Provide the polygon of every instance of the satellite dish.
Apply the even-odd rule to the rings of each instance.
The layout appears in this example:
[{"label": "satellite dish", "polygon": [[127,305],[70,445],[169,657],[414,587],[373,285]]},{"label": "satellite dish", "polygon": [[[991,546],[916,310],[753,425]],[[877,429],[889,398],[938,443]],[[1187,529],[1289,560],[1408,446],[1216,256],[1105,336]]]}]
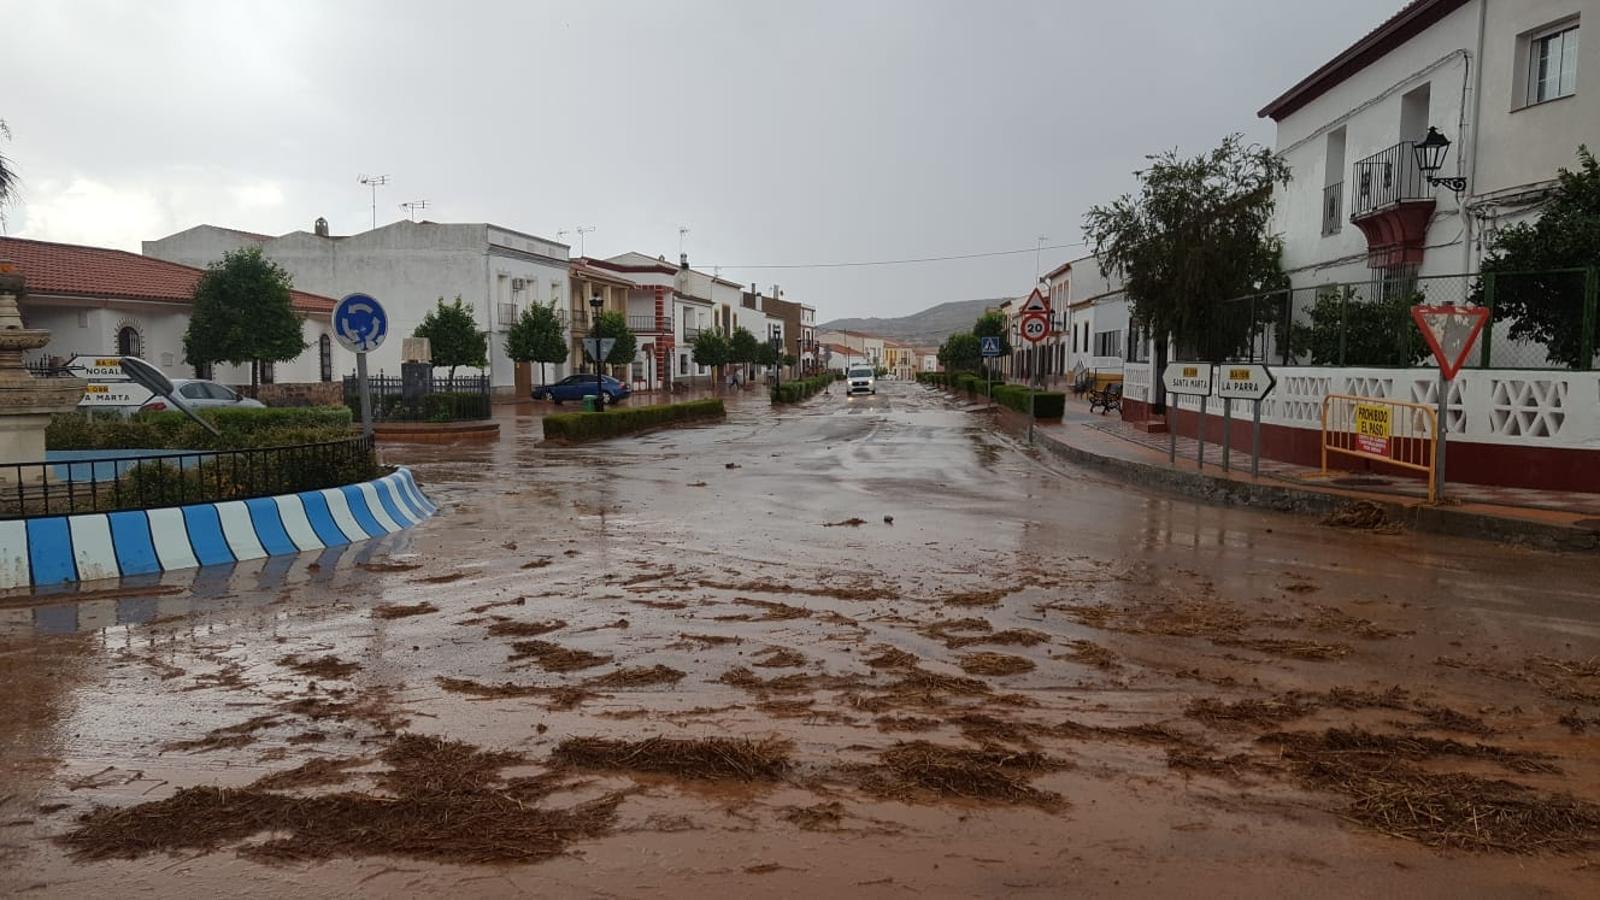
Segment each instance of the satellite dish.
[{"label": "satellite dish", "polygon": [[166,399],[175,407],[215,436],[220,436],[218,429],[208,421],[202,418],[176,395],[174,383],[154,365],[135,356],[122,356],[120,362],[122,371],[129,379]]}]

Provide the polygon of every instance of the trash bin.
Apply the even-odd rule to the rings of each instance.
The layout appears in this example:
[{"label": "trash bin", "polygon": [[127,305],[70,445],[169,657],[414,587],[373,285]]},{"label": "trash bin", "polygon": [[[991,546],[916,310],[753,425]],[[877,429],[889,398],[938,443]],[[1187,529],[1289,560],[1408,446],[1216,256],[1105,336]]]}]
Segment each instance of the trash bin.
[{"label": "trash bin", "polygon": [[582,400],[583,406],[583,410],[586,412],[593,412],[597,411],[596,406],[596,395],[584,395]]}]

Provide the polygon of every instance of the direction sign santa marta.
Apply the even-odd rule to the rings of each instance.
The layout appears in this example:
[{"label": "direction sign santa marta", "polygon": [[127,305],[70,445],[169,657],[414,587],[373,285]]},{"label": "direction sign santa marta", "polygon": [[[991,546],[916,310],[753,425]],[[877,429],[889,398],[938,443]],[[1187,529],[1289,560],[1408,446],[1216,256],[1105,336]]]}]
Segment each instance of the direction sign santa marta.
[{"label": "direction sign santa marta", "polygon": [[1187,396],[1209,396],[1212,391],[1212,367],[1210,363],[1196,362],[1171,362],[1163,372],[1163,383],[1169,393]]},{"label": "direction sign santa marta", "polygon": [[356,353],[367,353],[375,350],[382,345],[387,335],[388,326],[387,315],[379,302],[369,295],[354,292],[340,300],[332,315],[332,322],[335,339],[345,348]]}]

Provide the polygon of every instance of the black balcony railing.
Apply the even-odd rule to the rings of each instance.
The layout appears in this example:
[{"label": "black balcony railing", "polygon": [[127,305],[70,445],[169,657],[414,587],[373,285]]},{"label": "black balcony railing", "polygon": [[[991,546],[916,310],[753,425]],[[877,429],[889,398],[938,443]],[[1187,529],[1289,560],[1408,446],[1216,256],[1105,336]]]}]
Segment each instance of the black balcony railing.
[{"label": "black balcony railing", "polygon": [[641,315],[628,315],[627,320],[627,325],[630,331],[637,333],[670,333],[673,329],[673,317],[669,316]]},{"label": "black balcony railing", "polygon": [[683,329],[683,338],[685,342],[692,342],[696,340],[700,334],[708,330],[700,327],[685,325]]},{"label": "black balcony railing", "polygon": [[1432,199],[1431,189],[1416,162],[1413,152],[1413,142],[1403,141],[1387,149],[1355,163],[1353,169],[1354,194],[1351,205],[1351,220],[1357,219],[1401,202]]},{"label": "black balcony railing", "polygon": [[1324,237],[1341,232],[1343,217],[1343,182],[1338,182],[1324,187],[1322,203],[1322,225],[1321,232]]}]

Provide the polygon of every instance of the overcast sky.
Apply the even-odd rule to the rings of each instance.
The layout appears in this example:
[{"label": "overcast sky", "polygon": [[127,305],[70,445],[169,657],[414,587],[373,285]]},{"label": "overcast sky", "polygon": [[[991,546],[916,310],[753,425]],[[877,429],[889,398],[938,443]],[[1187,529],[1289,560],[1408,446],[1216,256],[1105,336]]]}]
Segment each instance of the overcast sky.
[{"label": "overcast sky", "polygon": [[[691,264],[814,304],[820,317],[904,314],[944,301],[1026,293],[1036,273],[1033,252],[981,260],[873,267],[764,269],[753,267],[955,255],[1080,242],[1082,212],[1129,189],[1144,154],[1169,147],[1197,153],[1233,130],[1270,144],[1274,131],[1254,111],[1398,9],[1402,0],[1210,0],[984,2],[919,0],[635,2],[141,2],[1,0],[0,112],[14,136],[1,150],[21,173],[20,200],[7,211],[9,234],[123,248],[204,222],[273,234],[307,228],[321,214],[338,234],[367,229],[372,211],[358,174],[388,174],[376,204],[379,225],[403,217],[401,201],[427,199],[426,219],[493,222],[548,237],[583,224],[590,256],[634,250],[676,258],[681,225]],[[1044,269],[1085,251],[1067,247],[1044,251]]]}]

